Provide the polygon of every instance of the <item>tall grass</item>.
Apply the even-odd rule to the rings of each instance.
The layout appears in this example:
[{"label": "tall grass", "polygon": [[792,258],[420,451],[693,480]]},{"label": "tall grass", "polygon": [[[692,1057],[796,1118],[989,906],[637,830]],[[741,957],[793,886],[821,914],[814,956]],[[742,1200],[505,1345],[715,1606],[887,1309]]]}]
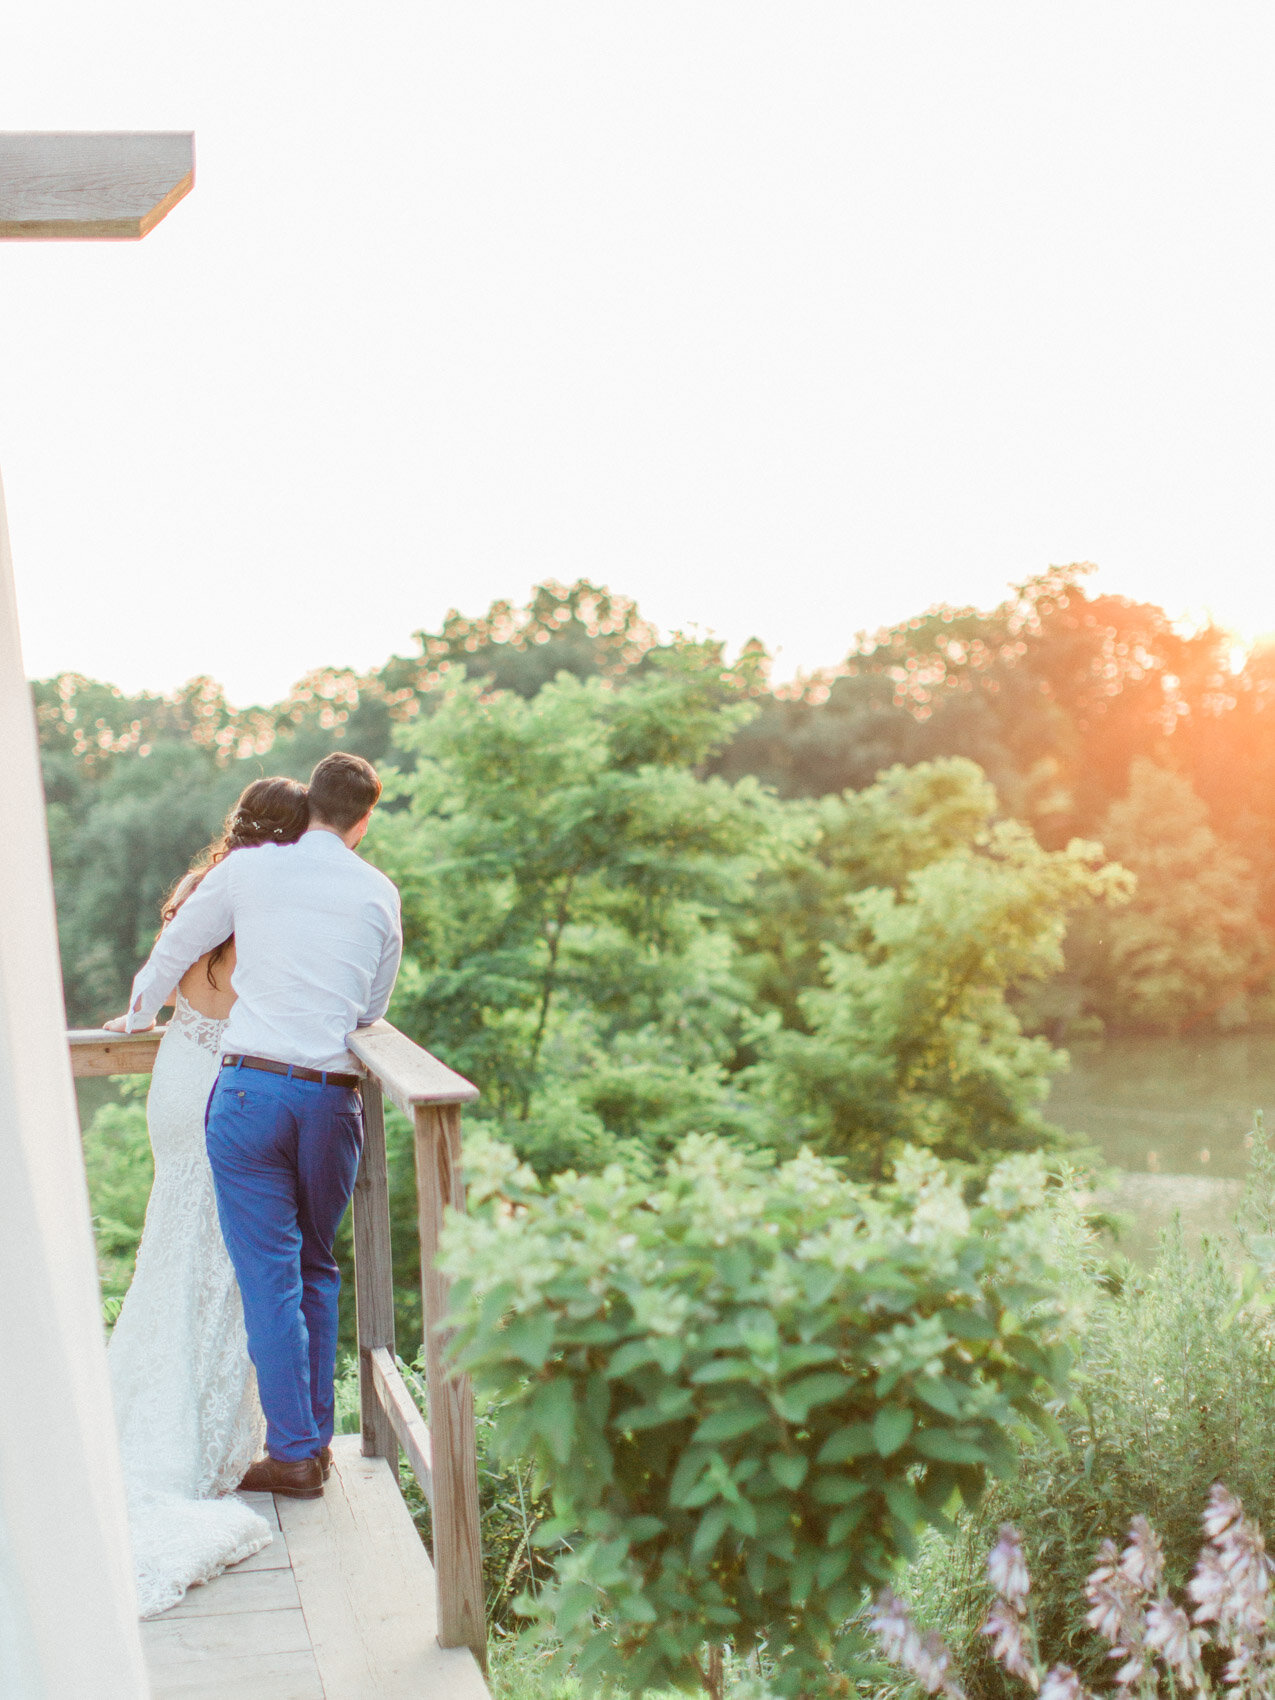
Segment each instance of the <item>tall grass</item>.
[{"label": "tall grass", "polygon": [[999,1523],[1012,1521],[1021,1533],[1033,1581],[1035,1612],[1045,1662],[1072,1664],[1088,1684],[1110,1684],[1108,1649],[1085,1624],[1084,1582],[1103,1537],[1122,1543],[1134,1515],[1146,1515],[1163,1539],[1169,1585],[1180,1589],[1201,1547],[1200,1514],[1213,1482],[1223,1480],[1268,1531],[1275,1520],[1275,1313],[1265,1289],[1275,1268],[1275,1161],[1260,1122],[1253,1135],[1253,1160],[1237,1224],[1237,1244],[1204,1243],[1198,1256],[1189,1255],[1177,1220],[1166,1231],[1152,1268],[1076,1269],[1077,1282],[1097,1283],[1097,1300],[1088,1305],[1071,1395],[1058,1413],[1063,1442],[1056,1445],[1024,1430],[1019,1471],[993,1488],[978,1513],[963,1519],[952,1542],[928,1538],[902,1585],[920,1619],[946,1637],[972,1696],[998,1700],[1011,1690],[976,1631],[989,1599],[983,1564]]}]

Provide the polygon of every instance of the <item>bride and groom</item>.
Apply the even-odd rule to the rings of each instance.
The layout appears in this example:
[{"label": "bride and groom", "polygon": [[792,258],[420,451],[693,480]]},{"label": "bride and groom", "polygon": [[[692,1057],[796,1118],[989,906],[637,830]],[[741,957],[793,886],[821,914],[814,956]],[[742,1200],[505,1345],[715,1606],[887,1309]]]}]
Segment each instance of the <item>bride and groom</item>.
[{"label": "bride and groom", "polygon": [[128,1014],[106,1024],[115,1031],[145,1031],[169,1001],[175,1009],[156,1058],[146,1113],[156,1170],[134,1277],[108,1346],[142,1617],[153,1616],[177,1603],[187,1588],[250,1556],[271,1540],[270,1527],[234,1489],[317,1499],[329,1472],[340,1277],[332,1245],[352,1192],[362,1144],[361,1105],[346,1036],[385,1014],[402,950],[398,892],[388,879],[355,854],[382,788],[373,768],[360,758],[337,752],[317,764],[308,788],[284,778],[250,784],[228,818],[224,836],[178,884],[163,912],[164,928],[133,986]]}]

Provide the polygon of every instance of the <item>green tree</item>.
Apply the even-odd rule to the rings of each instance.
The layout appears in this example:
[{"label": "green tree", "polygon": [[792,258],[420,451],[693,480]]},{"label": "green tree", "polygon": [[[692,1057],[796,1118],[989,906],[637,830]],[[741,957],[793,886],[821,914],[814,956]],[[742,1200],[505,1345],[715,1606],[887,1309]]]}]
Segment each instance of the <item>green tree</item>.
[{"label": "green tree", "polygon": [[721,771],[733,777],[754,771],[785,795],[813,795],[867,786],[884,767],[959,755],[977,762],[994,784],[1005,812],[1029,822],[1050,847],[1060,847],[1074,833],[1092,834],[1104,809],[1126,789],[1132,760],[1160,756],[1172,742],[1189,761],[1195,748],[1214,750],[1231,735],[1237,700],[1257,702],[1251,693],[1228,691],[1227,634],[1211,627],[1189,635],[1177,630],[1161,608],[1114,595],[1090,596],[1084,586],[1088,564],[1052,568],[1020,585],[993,611],[942,604],[860,642],[834,674],[815,678],[795,700],[774,699],[721,757]]},{"label": "green tree", "polygon": [[[1059,1136],[1041,1115],[1050,1077],[1066,1060],[1046,1040],[1025,1035],[1010,1000],[1018,987],[1058,972],[1068,917],[1079,907],[1124,896],[1128,881],[1120,869],[1103,865],[1100,847],[1077,840],[1064,851],[1045,851],[1021,823],[988,821],[989,792],[979,777],[936,764],[924,773],[893,773],[863,799],[848,800],[838,828],[856,828],[858,865],[842,843],[842,879],[863,882],[845,896],[841,938],[824,938],[820,980],[795,994],[802,1022],[771,1032],[755,1074],[766,1097],[803,1136],[850,1158],[859,1172],[877,1176],[903,1143],[927,1146],[942,1157],[983,1164],[990,1154],[1054,1144]],[[918,832],[909,839],[907,815],[891,816],[882,804],[910,788],[919,807]],[[944,797],[940,779],[955,784]]]},{"label": "green tree", "polygon": [[657,633],[630,599],[582,578],[569,587],[552,580],[535,586],[528,603],[521,608],[504,599],[493,602],[484,616],[467,616],[452,608],[438,632],[420,631],[414,634],[420,652],[416,657],[394,657],[377,676],[386,691],[427,696],[459,673],[529,698],[564,672],[580,679],[595,677],[620,678],[637,666],[658,643]]},{"label": "green tree", "polygon": [[542,1167],[598,1162],[620,1138],[638,1137],[655,1150],[691,1126],[740,1128],[751,1112],[725,1076],[748,1014],[733,941],[722,919],[743,904],[770,807],[756,785],[701,778],[695,769],[750,711],[714,646],[683,646],[662,653],[622,689],[564,674],[530,699],[465,682],[397,736],[416,766],[390,786],[400,802],[376,821],[371,852],[402,889],[407,950],[394,1008],[396,1019],[481,1084],[487,1105]]},{"label": "green tree", "polygon": [[1185,777],[1142,759],[1133,764],[1128,794],[1109,809],[1099,828],[1105,849],[1137,877],[1134,900],[1120,912],[1083,928],[1076,947],[1086,966],[1088,993],[1093,1007],[1110,1026],[1176,1032],[1191,1024],[1214,1021],[1228,1010],[1232,1019],[1241,1019],[1244,995],[1269,970],[1270,946],[1258,916],[1259,893],[1246,861],[1221,841],[1210,824],[1208,810]]},{"label": "green tree", "polygon": [[801,995],[822,982],[825,948],[861,940],[863,934],[849,900],[870,886],[899,890],[911,873],[974,841],[989,828],[999,811],[995,791],[976,764],[961,757],[908,766],[895,765],[864,789],[816,801],[792,801],[781,812],[757,886],[756,900],[740,924],[740,938],[748,954],[759,1001],[778,1010],[784,1026],[804,1030],[808,1028]]},{"label": "green tree", "polygon": [[49,825],[67,1008],[73,1025],[96,1025],[124,1007],[132,977],[148,953],[159,928],[162,900],[180,875],[215,835],[245,776],[219,766],[209,752],[191,743],[172,740],[157,743],[147,755],[119,756],[102,776],[77,787],[73,801],[49,803]]}]

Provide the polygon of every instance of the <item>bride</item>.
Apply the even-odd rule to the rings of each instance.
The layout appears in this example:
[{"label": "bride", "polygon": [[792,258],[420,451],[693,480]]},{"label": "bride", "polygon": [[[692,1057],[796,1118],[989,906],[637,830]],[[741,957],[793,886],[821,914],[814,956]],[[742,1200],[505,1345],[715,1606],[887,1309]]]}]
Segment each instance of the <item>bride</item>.
[{"label": "bride", "polygon": [[[147,1107],[148,1130],[154,1156],[154,1179],[133,1279],[108,1345],[108,1359],[123,1461],[140,1615],[151,1618],[179,1603],[187,1588],[250,1556],[272,1540],[269,1524],[231,1492],[263,1449],[265,1426],[248,1351],[240,1295],[221,1233],[205,1144],[204,1111],[219,1068],[222,1034],[235,996],[231,984],[235,954],[233,937],[191,965],[173,994],[175,1012],[157,1052]],[[306,788],[294,780],[270,777],[248,785],[226,822],[224,835],[179,882],[162,913],[166,924],[213,864],[243,847],[296,841],[309,824]]]}]

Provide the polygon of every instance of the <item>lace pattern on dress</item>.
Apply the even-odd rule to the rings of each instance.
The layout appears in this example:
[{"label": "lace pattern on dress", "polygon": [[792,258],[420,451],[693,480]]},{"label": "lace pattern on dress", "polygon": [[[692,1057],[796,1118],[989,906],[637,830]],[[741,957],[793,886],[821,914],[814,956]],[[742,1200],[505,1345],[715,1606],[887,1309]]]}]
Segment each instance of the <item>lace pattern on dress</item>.
[{"label": "lace pattern on dress", "polygon": [[150,1617],[175,1605],[190,1585],[208,1579],[270,1542],[269,1525],[231,1491],[262,1449],[265,1427],[248,1352],[240,1294],[222,1237],[204,1135],[204,1109],[217,1076],[224,1023],[199,1015],[179,993],[175,1015],[158,1049],[146,1111],[156,1170],[135,1274],[109,1343],[108,1356],[124,1469],[140,1614]]},{"label": "lace pattern on dress", "polygon": [[169,1032],[174,1030],[182,1036],[191,1040],[205,1050],[220,1055],[223,1037],[227,1022],[203,1014],[194,1008],[178,989],[176,995],[174,1016],[169,1024]]}]

